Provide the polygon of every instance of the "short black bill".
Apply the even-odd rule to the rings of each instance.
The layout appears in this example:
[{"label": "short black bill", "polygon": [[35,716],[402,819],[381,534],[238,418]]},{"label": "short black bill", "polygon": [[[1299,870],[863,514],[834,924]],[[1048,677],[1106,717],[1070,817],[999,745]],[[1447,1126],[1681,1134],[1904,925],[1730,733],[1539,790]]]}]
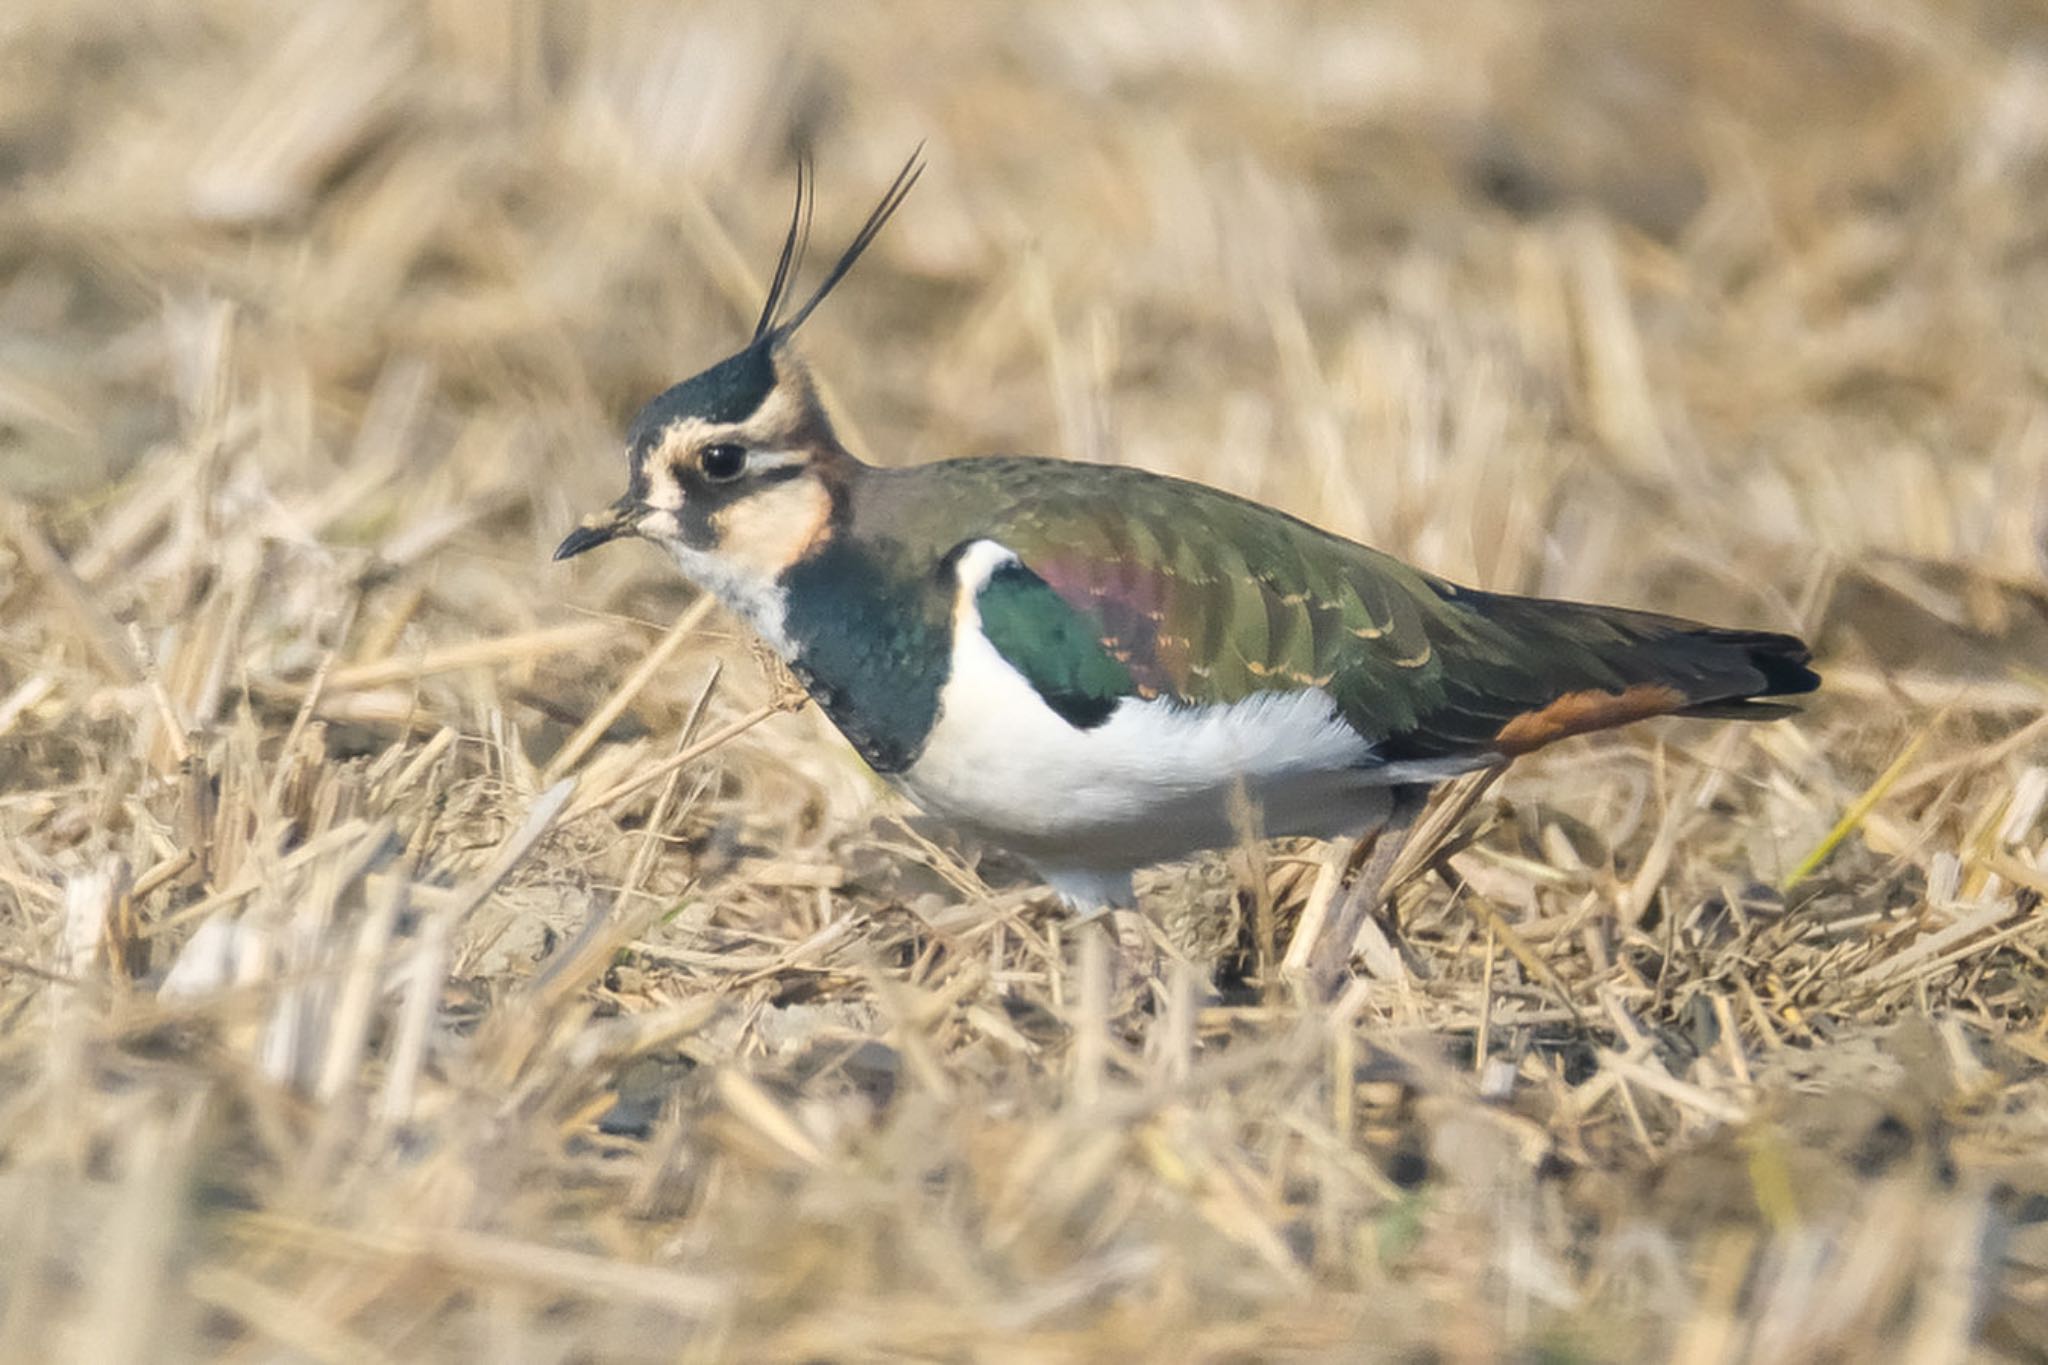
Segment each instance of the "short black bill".
[{"label": "short black bill", "polygon": [[560,561],[580,554],[618,538],[630,529],[618,521],[608,521],[595,524],[580,525],[569,533],[554,551],[553,560]]},{"label": "short black bill", "polygon": [[587,518],[560,543],[552,556],[556,562],[578,555],[620,537],[636,534],[638,520],[649,510],[633,492],[629,491],[603,512]]}]

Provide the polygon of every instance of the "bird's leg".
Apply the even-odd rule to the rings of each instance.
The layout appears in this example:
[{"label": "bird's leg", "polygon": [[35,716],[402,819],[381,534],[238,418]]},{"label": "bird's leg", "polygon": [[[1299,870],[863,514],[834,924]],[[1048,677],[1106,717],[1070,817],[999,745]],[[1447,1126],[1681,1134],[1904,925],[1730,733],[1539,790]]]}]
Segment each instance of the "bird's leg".
[{"label": "bird's leg", "polygon": [[1115,979],[1119,997],[1127,984],[1131,989],[1141,1007],[1147,999],[1154,980],[1165,980],[1165,962],[1151,927],[1141,910],[1130,906],[1112,911],[1109,917],[1114,927],[1114,939],[1118,952]]},{"label": "bird's leg", "polygon": [[1096,932],[1104,934],[1110,949],[1112,999],[1119,999],[1130,989],[1142,1005],[1149,997],[1151,980],[1164,977],[1158,942],[1139,908],[1128,871],[1110,872],[1036,865],[1035,869],[1071,912],[1070,927],[1078,934]]},{"label": "bird's leg", "polygon": [[1130,994],[1141,1008],[1151,996],[1154,981],[1165,981],[1168,965],[1152,927],[1135,905],[1100,905],[1076,916],[1068,922],[1077,934],[1100,934],[1109,948],[1109,998],[1114,1002]]},{"label": "bird's leg", "polygon": [[1399,786],[1392,789],[1392,806],[1385,822],[1372,836],[1371,850],[1333,915],[1324,924],[1310,960],[1310,979],[1319,999],[1330,999],[1346,971],[1353,946],[1366,916],[1377,911],[1386,889],[1386,882],[1407,841],[1408,833],[1427,802],[1427,787]]}]

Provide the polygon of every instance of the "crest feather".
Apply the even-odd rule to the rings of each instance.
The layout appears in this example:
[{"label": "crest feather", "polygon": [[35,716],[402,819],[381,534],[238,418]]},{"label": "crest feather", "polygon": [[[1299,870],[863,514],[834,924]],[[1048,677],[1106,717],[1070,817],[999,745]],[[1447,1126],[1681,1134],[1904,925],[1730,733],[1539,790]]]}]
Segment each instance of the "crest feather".
[{"label": "crest feather", "polygon": [[900,206],[923,172],[923,143],[919,144],[854,238],[808,299],[786,321],[773,321],[801,262],[808,234],[814,190],[807,161],[799,161],[797,199],[790,228],[765,307],[754,334],[755,343],[779,344],[794,333],[844,278]]},{"label": "crest feather", "polygon": [[763,308],[753,333],[752,342],[759,343],[775,329],[775,318],[786,298],[789,287],[800,270],[807,245],[814,202],[814,178],[808,155],[800,155],[796,166],[796,191],[790,224]]}]

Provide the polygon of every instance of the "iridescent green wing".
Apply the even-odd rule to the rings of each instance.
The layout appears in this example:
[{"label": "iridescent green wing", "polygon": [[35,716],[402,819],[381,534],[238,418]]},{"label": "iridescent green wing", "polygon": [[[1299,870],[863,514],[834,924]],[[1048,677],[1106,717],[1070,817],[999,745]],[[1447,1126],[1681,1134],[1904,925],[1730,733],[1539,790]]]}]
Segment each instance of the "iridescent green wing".
[{"label": "iridescent green wing", "polygon": [[1566,734],[1649,715],[1813,685],[1802,646],[1790,637],[1718,631],[1662,616],[1468,591],[1261,506],[1198,486],[1100,466],[1065,466],[1057,480],[1014,475],[1030,495],[1000,497],[1009,479],[988,481],[996,508],[986,532],[1018,555],[1022,566],[994,599],[982,599],[984,628],[999,651],[1061,707],[1104,717],[1122,695],[1169,698],[1189,705],[1226,704],[1268,691],[1321,690],[1388,762],[1515,752]]},{"label": "iridescent green wing", "polygon": [[1051,709],[1079,728],[1089,728],[1106,720],[1122,698],[1139,694],[1129,666],[1108,647],[1100,617],[1063,599],[1041,576],[1021,564],[1005,564],[992,573],[976,599],[983,632],[998,652],[1017,669]]},{"label": "iridescent green wing", "polygon": [[1029,620],[1043,620],[1043,597],[1057,598],[1083,624],[1052,639],[1036,636],[1025,612],[983,604],[984,627],[1001,653],[1036,683],[1046,672],[1073,672],[1073,637],[1087,633],[1128,678],[1125,693],[1198,705],[1232,703],[1262,692],[1316,688],[1330,693],[1353,726],[1373,737],[1410,728],[1442,698],[1442,627],[1443,601],[1428,578],[1373,552],[1314,530],[1273,511],[1196,486],[1111,470],[1085,469],[1067,477],[1056,492],[1019,503],[990,531],[1042,586]]}]

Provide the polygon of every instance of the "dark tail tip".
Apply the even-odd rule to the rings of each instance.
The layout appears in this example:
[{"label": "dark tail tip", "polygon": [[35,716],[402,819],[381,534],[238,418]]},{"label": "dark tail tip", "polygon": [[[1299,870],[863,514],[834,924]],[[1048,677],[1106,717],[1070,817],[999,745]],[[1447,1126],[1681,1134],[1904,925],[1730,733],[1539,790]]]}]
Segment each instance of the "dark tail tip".
[{"label": "dark tail tip", "polygon": [[1821,676],[1810,667],[1811,651],[1804,641],[1789,634],[1755,632],[1744,633],[1728,642],[1745,648],[1749,663],[1763,676],[1765,686],[1753,695],[1764,696],[1804,694],[1817,690],[1821,683]]}]

